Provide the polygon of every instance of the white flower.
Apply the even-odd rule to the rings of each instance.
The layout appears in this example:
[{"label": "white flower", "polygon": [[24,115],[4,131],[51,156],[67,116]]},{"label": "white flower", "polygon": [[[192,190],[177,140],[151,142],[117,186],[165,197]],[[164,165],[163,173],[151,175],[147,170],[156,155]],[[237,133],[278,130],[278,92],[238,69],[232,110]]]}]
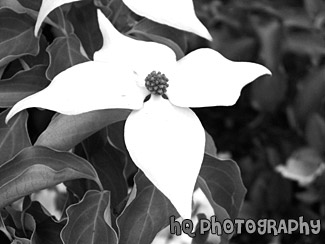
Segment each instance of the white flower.
[{"label": "white flower", "polygon": [[[30,107],[39,107],[70,115],[78,114],[94,110],[113,108],[122,108],[133,109],[125,124],[125,142],[131,157],[135,163],[161,192],[167,196],[183,218],[190,218],[193,189],[203,160],[205,143],[205,132],[198,118],[189,107],[198,107],[224,105],[233,105],[238,98],[242,87],[259,76],[270,73],[266,68],[258,64],[243,62],[231,62],[212,49],[200,49],[192,52],[177,62],[174,52],[166,46],[160,44],[135,40],[120,34],[102,13],[98,11],[98,19],[103,38],[103,47],[94,54],[94,60],[76,65],[64,71],[55,77],[50,85],[45,89],[18,102],[8,114],[7,121],[18,112]],[[144,99],[151,93],[147,87],[155,85],[156,79],[158,83],[157,93],[164,94],[168,99],[156,94],[151,94],[151,98],[144,103]],[[151,83],[150,74],[154,83],[145,85],[146,77]],[[164,76],[152,73],[152,71],[161,72]]]},{"label": "white flower", "polygon": [[[205,27],[196,16],[192,0],[123,0],[124,3],[133,11],[139,15],[143,16],[156,22],[174,27],[182,30],[191,32],[209,40],[212,40],[212,38],[208,31]],[[43,0],[42,3],[37,20],[35,28],[35,36],[37,36],[40,27],[42,23],[46,17],[51,11],[60,6],[68,3],[75,2],[81,0]]]},{"label": "white flower", "polygon": [[316,150],[306,147],[308,148],[301,148],[293,153],[287,160],[285,165],[279,165],[275,167],[275,170],[280,173],[284,177],[298,182],[302,186],[307,186],[314,182],[316,178],[323,174],[325,170],[325,164],[320,154]]}]

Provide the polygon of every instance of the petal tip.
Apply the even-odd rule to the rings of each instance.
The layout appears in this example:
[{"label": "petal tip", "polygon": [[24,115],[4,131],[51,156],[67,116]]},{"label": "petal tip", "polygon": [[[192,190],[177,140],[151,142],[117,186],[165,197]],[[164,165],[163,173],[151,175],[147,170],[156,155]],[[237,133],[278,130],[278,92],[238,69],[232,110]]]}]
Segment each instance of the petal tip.
[{"label": "petal tip", "polygon": [[5,123],[8,124],[9,122],[13,117],[16,113],[15,111],[14,113],[12,108],[7,115],[5,119]]},{"label": "petal tip", "polygon": [[51,12],[58,7],[62,6],[62,5],[78,1],[81,1],[79,0],[58,0],[54,1],[50,0],[43,0],[41,5],[35,26],[34,33],[34,34],[37,38],[38,33],[42,23]]},{"label": "petal tip", "polygon": [[209,34],[207,40],[211,41],[212,43],[213,39],[213,38],[209,32]]},{"label": "petal tip", "polygon": [[204,38],[209,41],[213,41],[213,37],[211,35],[209,31],[205,26],[206,25],[204,25],[197,19],[198,20],[198,24],[196,28],[194,28],[191,30],[190,31],[197,35],[202,36],[200,37]]},{"label": "petal tip", "polygon": [[208,30],[206,29],[205,33],[200,34],[200,36],[206,39],[211,42],[213,41],[213,38]]},{"label": "petal tip", "polygon": [[28,108],[31,106],[26,106],[26,104],[22,103],[26,98],[16,103],[10,110],[7,115],[5,119],[5,123],[8,124],[11,119],[17,114],[23,110]]},{"label": "petal tip", "polygon": [[105,15],[103,13],[100,9],[97,9],[97,15],[98,21],[103,21],[105,19]]},{"label": "petal tip", "polygon": [[41,25],[37,22],[34,29],[34,36],[37,37],[40,26]]},{"label": "petal tip", "polygon": [[264,66],[263,66],[265,71],[264,72],[263,76],[264,75],[268,75],[272,76],[272,72],[267,68]]}]

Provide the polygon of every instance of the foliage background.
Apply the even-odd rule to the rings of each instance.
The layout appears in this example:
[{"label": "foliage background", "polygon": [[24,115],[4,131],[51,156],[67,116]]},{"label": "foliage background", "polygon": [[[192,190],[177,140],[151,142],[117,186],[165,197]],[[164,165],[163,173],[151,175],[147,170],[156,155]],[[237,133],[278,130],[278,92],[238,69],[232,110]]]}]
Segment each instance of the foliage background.
[{"label": "foliage background", "polygon": [[[245,87],[239,100],[235,106],[197,109],[197,111],[205,127],[214,138],[218,151],[230,153],[240,166],[244,183],[248,191],[241,215],[255,219],[265,218],[282,219],[296,218],[303,215],[305,219],[320,219],[324,222],[324,176],[320,177],[312,184],[307,187],[300,186],[297,182],[283,178],[279,173],[274,170],[277,165],[282,164],[293,158],[300,162],[295,166],[306,173],[319,163],[324,161],[325,143],[325,109],[324,42],[324,26],[325,8],[324,1],[311,0],[301,1],[253,1],[199,1],[199,14],[212,33],[214,40],[211,44],[202,44],[201,40],[191,44],[191,48],[207,45],[219,51],[230,59],[256,61],[265,64],[273,73],[273,77],[263,77]],[[232,243],[271,243],[306,243],[324,243],[324,230],[317,236],[287,235],[276,237],[243,234],[232,239]]]},{"label": "foliage background", "polygon": [[[258,62],[268,67],[273,73],[272,77],[263,77],[245,87],[239,100],[235,106],[194,109],[205,127],[213,138],[219,154],[229,156],[238,163],[247,193],[240,217],[258,219],[262,218],[287,219],[304,216],[305,220],[312,219],[320,219],[324,221],[325,210],[324,199],[325,176],[321,175],[309,186],[301,186],[297,182],[285,178],[275,170],[276,166],[287,163],[289,159],[294,159],[297,167],[303,174],[307,174],[324,161],[325,145],[325,78],[324,53],[325,3],[320,0],[239,0],[194,0],[197,14],[214,38],[213,43],[189,33],[178,35],[179,31],[153,28],[154,24],[149,22],[143,22],[135,28],[130,28],[137,16],[128,17],[130,13],[114,0],[112,20],[116,12],[125,18],[115,18],[117,27],[122,31],[141,39],[158,41],[166,44],[173,48],[179,57],[200,47],[210,47],[220,52],[231,60]],[[49,17],[60,27],[56,29],[47,24],[43,28],[44,35],[40,37],[40,48],[33,46],[33,37],[28,31],[24,31],[31,43],[20,43],[21,51],[29,54],[20,59],[4,53],[12,51],[4,48],[0,50],[1,57],[6,56],[11,60],[0,59],[1,80],[0,89],[2,112],[23,97],[45,87],[56,74],[69,66],[88,60],[101,45],[101,38],[95,25],[94,13],[87,16],[78,13],[82,8],[84,13],[90,0],[85,4],[75,4],[69,11],[69,15],[62,17],[67,12],[65,8],[60,12],[56,12]],[[30,141],[20,134],[17,151],[0,158],[0,164],[9,159],[20,150],[38,141],[40,145],[53,146],[56,142],[50,141],[42,132],[46,129],[52,118],[53,112],[28,109],[28,130]],[[276,236],[243,234],[232,237],[231,243],[323,243],[324,230],[318,235],[302,236],[297,234]],[[86,158],[85,154],[95,152],[97,145],[105,147],[108,151],[91,159],[97,162],[108,155],[119,159],[122,155],[99,140],[102,131],[85,140],[83,144],[76,147],[77,154]],[[84,180],[78,180],[79,188],[72,181],[70,187],[81,196],[85,193],[85,189],[94,189],[94,184]],[[9,83],[17,72],[27,68],[32,68],[29,76],[15,77],[15,85],[22,88],[17,94]],[[28,207],[33,203],[25,199],[25,208],[28,215],[36,216],[41,206]],[[38,10],[40,1],[21,1],[20,3],[33,12]],[[78,51],[68,63],[61,57],[68,47]],[[93,1],[108,15],[112,14],[103,1]],[[20,22],[22,30],[30,23],[35,24],[32,18],[26,17]],[[31,236],[32,229],[22,229],[20,233],[12,234],[19,236]],[[53,229],[60,229],[65,223],[57,223],[46,219]],[[54,132],[64,118],[57,116],[53,124]],[[120,196],[114,196],[111,200],[115,206],[124,196],[123,191]],[[0,9],[2,16],[11,15],[10,10]],[[28,77],[38,77],[38,83],[28,82]],[[82,42],[86,55],[81,55],[79,38]],[[27,121],[27,113],[22,113],[20,121]],[[14,2],[2,1],[0,7],[7,6]],[[24,128],[24,122],[16,122],[15,127]],[[122,125],[117,123],[113,131],[120,129]],[[89,192],[90,197],[96,197],[95,192]],[[84,34],[88,31],[92,33],[90,38]],[[81,140],[70,135],[72,141]],[[6,113],[1,113],[1,124]],[[23,243],[29,243],[20,238],[16,238]],[[90,117],[97,118],[98,114],[94,113]],[[28,217],[26,221],[33,222],[32,218]],[[92,134],[85,132],[84,138]],[[77,200],[68,195],[72,202]],[[131,175],[135,169],[129,168]],[[76,23],[85,23],[82,27]],[[143,179],[139,174],[139,182]],[[37,54],[37,59],[31,56]],[[69,138],[65,143],[70,144]]]}]

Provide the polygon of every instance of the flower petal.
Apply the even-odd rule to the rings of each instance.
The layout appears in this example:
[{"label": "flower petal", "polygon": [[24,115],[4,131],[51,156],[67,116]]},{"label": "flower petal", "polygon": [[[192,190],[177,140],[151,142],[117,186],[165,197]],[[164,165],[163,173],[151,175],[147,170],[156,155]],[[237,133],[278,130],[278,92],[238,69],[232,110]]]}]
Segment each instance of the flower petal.
[{"label": "flower petal", "polygon": [[123,0],[126,5],[133,11],[137,14],[143,16],[159,23],[171,26],[176,28],[194,33],[198,35],[211,41],[212,38],[205,26],[200,22],[195,13],[193,2],[192,0],[132,0]]},{"label": "flower petal", "polygon": [[205,132],[199,120],[192,110],[185,108],[181,108],[174,106],[167,100],[157,96],[152,95],[149,101],[146,102],[141,110],[133,111],[126,121],[125,128],[125,139],[126,145],[131,157],[135,163],[161,192],[166,195],[183,218],[191,218],[192,196],[195,184],[201,165],[203,159],[205,142]]},{"label": "flower petal", "polygon": [[37,36],[39,30],[42,23],[49,13],[55,9],[56,8],[65,4],[73,2],[79,1],[81,0],[42,0],[42,4],[40,9],[39,12],[36,23],[34,33],[35,36]]},{"label": "flower petal", "polygon": [[148,92],[143,88],[138,87],[134,81],[134,74],[122,69],[123,65],[112,64],[100,62],[89,61],[84,63],[78,64],[62,72],[56,76],[48,87],[18,102],[10,111],[6,119],[7,121],[17,113],[27,108],[34,107],[38,107],[55,111],[64,114],[73,115],[100,109],[117,108],[140,109],[143,105],[143,101]]},{"label": "flower petal", "polygon": [[94,60],[96,61],[111,62],[109,61],[115,62],[117,59],[135,73],[138,77],[137,81],[139,86],[144,86],[144,80],[148,74],[155,70],[156,71],[161,71],[167,75],[176,65],[176,56],[172,49],[164,45],[153,42],[149,42],[136,40],[119,33],[107,18],[98,10],[98,17],[99,25],[103,38],[103,46],[99,51],[94,54]]},{"label": "flower petal", "polygon": [[192,52],[180,60],[178,61],[176,71],[171,78],[169,76],[169,87],[167,91],[167,94],[172,104],[183,107],[196,107],[219,106],[229,106],[234,104],[240,95],[240,91],[244,86],[258,77],[265,74],[270,74],[269,70],[263,66],[258,64],[247,62],[234,62],[227,59],[217,52],[211,49],[203,48]]}]

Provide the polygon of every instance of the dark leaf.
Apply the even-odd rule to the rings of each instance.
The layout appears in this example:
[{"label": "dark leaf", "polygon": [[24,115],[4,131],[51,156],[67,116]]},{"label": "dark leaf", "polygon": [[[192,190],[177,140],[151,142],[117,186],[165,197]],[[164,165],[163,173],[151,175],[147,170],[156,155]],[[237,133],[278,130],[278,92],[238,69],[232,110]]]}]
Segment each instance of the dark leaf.
[{"label": "dark leaf", "polygon": [[45,72],[47,67],[43,65],[37,65],[28,70],[24,70],[17,73],[12,77],[8,79],[0,80],[0,107],[8,107],[12,106],[16,103],[22,99],[43,89],[50,83],[45,76]]},{"label": "dark leaf", "polygon": [[56,29],[54,30],[58,37],[59,36],[67,36],[73,34],[74,28],[71,23],[67,18],[64,13],[62,9],[62,7],[55,8],[48,16],[55,24]]},{"label": "dark leaf", "polygon": [[6,220],[7,225],[15,229],[15,234],[20,237],[29,239],[30,240],[35,233],[36,225],[36,223],[32,215],[19,211],[13,208],[8,206],[7,208],[6,206],[6,210],[9,215]]},{"label": "dark leaf", "polygon": [[307,118],[312,114],[316,112],[321,110],[322,102],[325,95],[325,84],[324,80],[325,74],[325,67],[321,67],[311,71],[309,75],[305,77],[301,84],[298,88],[299,88],[294,106],[296,116],[298,120],[303,124],[305,123]]},{"label": "dark leaf", "polygon": [[26,8],[31,9],[35,11],[39,11],[40,8],[42,3],[42,0],[17,0],[20,4]]},{"label": "dark leaf", "polygon": [[29,204],[24,211],[24,212],[29,214],[33,216],[35,220],[36,224],[36,229],[32,239],[33,242],[41,244],[43,243],[56,244],[61,244],[62,242],[60,237],[60,233],[63,227],[64,227],[65,221],[59,222],[57,221],[51,216],[49,214],[39,202],[33,201],[34,202],[29,202]]},{"label": "dark leaf", "polygon": [[314,114],[309,117],[306,127],[306,132],[305,130],[307,142],[315,149],[320,152],[323,153],[325,152],[325,146],[324,148],[325,142],[325,122],[323,118],[318,114]]},{"label": "dark leaf", "polygon": [[214,141],[211,135],[206,131],[205,132],[206,141],[205,144],[205,153],[210,155],[211,156],[216,157],[217,155],[217,149],[215,145]]},{"label": "dark leaf", "polygon": [[69,13],[68,17],[74,25],[74,29],[75,33],[79,38],[84,47],[88,57],[92,59],[94,52],[100,49],[103,41],[99,29],[97,17],[97,11],[93,4],[89,4],[79,7],[75,4],[73,4]]},{"label": "dark leaf", "polygon": [[210,44],[211,48],[219,52],[226,57],[231,60],[236,61],[251,60],[254,54],[256,46],[256,42],[253,38],[244,36],[240,38],[233,36],[230,30],[224,26],[219,27],[221,28],[212,29],[211,34],[214,40]]},{"label": "dark leaf", "polygon": [[[262,199],[262,205],[264,202],[264,210],[269,209],[273,212],[277,212],[279,215],[284,214],[287,210],[287,209],[292,207],[291,204],[291,200],[292,196],[291,194],[292,190],[291,188],[292,186],[289,181],[286,181],[280,174],[274,173],[272,174],[271,175],[271,179],[270,179],[264,183],[264,188],[267,184],[267,187],[263,189],[266,191],[266,197]],[[281,189],[281,191],[278,190]]]},{"label": "dark leaf", "polygon": [[[199,184],[203,192],[205,192],[200,181],[204,182],[208,188],[210,192],[211,196],[207,196],[210,203],[218,212],[214,212],[217,216],[220,212],[220,215],[226,217],[226,215],[222,212],[222,208],[227,211],[227,215],[233,220],[237,217],[243,202],[246,190],[241,179],[240,172],[239,168],[235,162],[231,160],[221,160],[212,156],[205,154],[203,162],[199,176]],[[220,207],[216,208],[217,204]]]},{"label": "dark leaf", "polygon": [[80,178],[84,178],[92,180],[98,183],[99,187],[102,188],[96,172],[89,162],[71,153],[54,151],[44,147],[35,146],[23,149],[19,154],[9,161],[8,161],[0,167],[0,208],[1,208],[18,199],[33,192],[56,185],[64,181]]},{"label": "dark leaf", "polygon": [[41,134],[35,144],[36,145],[40,145],[63,151],[70,149],[97,131],[110,124],[126,119],[130,112],[130,110],[122,109],[108,109],[106,110],[98,110],[76,115],[69,116],[60,114],[53,118],[47,129]]},{"label": "dark leaf", "polygon": [[321,56],[325,55],[325,48],[322,36],[315,32],[306,31],[302,31],[296,32],[291,31],[286,34],[286,37],[284,43],[284,49],[289,52],[291,52],[302,55],[306,55],[310,57],[311,58],[313,62],[317,64]]},{"label": "dark leaf", "polygon": [[31,144],[27,130],[27,119],[28,115],[26,111],[21,112],[16,116],[7,124],[5,124],[5,118],[8,112],[8,109],[0,114],[0,156],[1,154],[0,161],[0,166],[10,159],[23,149],[27,147],[31,146]]},{"label": "dark leaf", "polygon": [[[67,191],[67,195],[66,200],[63,207],[62,212],[62,214],[61,219],[65,219],[67,218],[66,211],[67,209],[70,205],[78,203],[82,198],[83,197],[77,198],[79,197],[75,194],[67,187],[66,189]],[[84,195],[83,193],[82,197]],[[66,186],[66,183],[65,184]]]},{"label": "dark leaf", "polygon": [[125,166],[124,172],[125,176],[131,186],[133,183],[133,178],[136,173],[137,173],[138,169],[137,167],[132,160],[128,152],[125,144],[124,135],[124,131],[125,121],[119,121],[119,122],[112,124],[107,127],[107,137],[110,143],[113,147],[117,149],[124,154],[126,163]]},{"label": "dark leaf", "polygon": [[252,84],[251,89],[251,97],[252,105],[257,109],[264,112],[274,112],[285,99],[286,98],[287,84],[285,73],[278,69],[273,71],[272,72],[272,76],[266,76],[260,77]]},{"label": "dark leaf", "polygon": [[277,70],[279,67],[280,60],[282,56],[281,49],[281,44],[283,39],[282,37],[283,33],[282,26],[280,22],[275,20],[274,21],[270,21],[266,23],[261,23],[258,18],[254,18],[255,22],[255,28],[260,40],[261,40],[261,44],[260,57],[264,62],[267,67],[272,70]]},{"label": "dark leaf", "polygon": [[133,191],[136,191],[136,195],[132,202],[129,201],[126,208],[118,218],[117,223],[120,230],[120,244],[148,244],[152,242],[158,232],[169,225],[170,217],[174,215],[176,219],[179,216],[176,210],[167,198],[147,179],[143,173],[139,171],[135,177],[135,185]]},{"label": "dark leaf", "polygon": [[82,54],[81,49],[81,42],[75,34],[70,34],[66,36],[57,37],[50,46],[46,49],[50,56],[50,64],[48,69],[46,73],[46,77],[51,80],[59,73],[74,65],[85,62],[90,60]]},{"label": "dark leaf", "polygon": [[325,7],[325,5],[323,1],[321,0],[304,0],[304,2],[305,8],[308,14],[311,18],[315,17],[319,12],[324,11]]},{"label": "dark leaf", "polygon": [[109,144],[107,140],[106,130],[104,128],[103,133],[97,133],[92,136],[84,141],[83,144],[87,154],[89,162],[91,162],[95,168],[98,174],[100,180],[105,190],[109,190],[111,193],[111,204],[112,208],[116,207],[127,195],[127,182],[125,178],[124,173],[125,157],[123,153],[119,151]]},{"label": "dark leaf", "polygon": [[[5,237],[3,237],[6,236],[7,237],[8,243],[10,243],[9,241],[11,238],[10,234],[7,229],[0,212],[0,232],[4,233],[3,234],[4,236],[1,236],[0,237],[0,241],[3,241],[4,242]],[[1,233],[0,234],[1,235]]]},{"label": "dark leaf", "polygon": [[11,243],[17,244],[15,243],[20,244],[31,244],[31,241],[29,239],[20,237],[16,235],[16,230],[14,228],[10,227],[8,227],[8,231],[9,231],[13,239],[13,242]]},{"label": "dark leaf", "polygon": [[19,3],[19,0],[1,0],[0,3],[0,8],[8,8],[16,12],[17,13],[24,13],[28,12],[28,9],[27,9]]},{"label": "dark leaf", "polygon": [[35,55],[39,52],[39,47],[38,38],[35,37],[33,33],[34,27],[34,21],[26,14],[19,14],[11,10],[3,7],[0,11],[0,67],[8,63],[17,58],[28,54]]},{"label": "dark leaf", "polygon": [[26,62],[26,63],[29,67],[34,68],[34,66],[41,65],[48,66],[49,64],[49,56],[47,52],[46,51],[47,45],[48,47],[48,42],[45,36],[43,35],[41,35],[39,41],[40,48],[39,52],[36,56],[30,55],[29,55],[22,57],[22,60]]},{"label": "dark leaf", "polygon": [[[233,220],[237,217],[244,200],[244,198],[246,191],[241,178],[239,168],[235,162],[231,160],[221,160],[215,157],[205,154],[198,180],[198,185],[206,196],[214,210],[214,213],[218,221],[222,222],[227,219],[231,218]],[[223,233],[221,237],[221,243],[227,243],[227,240],[232,236]]]},{"label": "dark leaf", "polygon": [[107,136],[111,144],[112,145],[116,148],[120,150],[122,152],[127,153],[127,149],[125,144],[124,135],[125,120],[122,120],[115,123],[110,124],[107,128],[106,133],[107,131]]},{"label": "dark leaf", "polygon": [[111,226],[110,213],[110,194],[108,191],[100,192],[92,190],[87,192],[82,201],[68,208],[67,212],[68,218],[68,222],[62,231],[62,238],[65,244],[81,244],[85,243],[90,244],[118,244],[117,235]]},{"label": "dark leaf", "polygon": [[291,11],[293,10],[287,8],[281,11],[280,11],[283,22],[283,25],[288,29],[310,30],[314,28],[314,25],[312,19],[308,15],[305,10],[301,9],[297,9],[296,11]]}]

